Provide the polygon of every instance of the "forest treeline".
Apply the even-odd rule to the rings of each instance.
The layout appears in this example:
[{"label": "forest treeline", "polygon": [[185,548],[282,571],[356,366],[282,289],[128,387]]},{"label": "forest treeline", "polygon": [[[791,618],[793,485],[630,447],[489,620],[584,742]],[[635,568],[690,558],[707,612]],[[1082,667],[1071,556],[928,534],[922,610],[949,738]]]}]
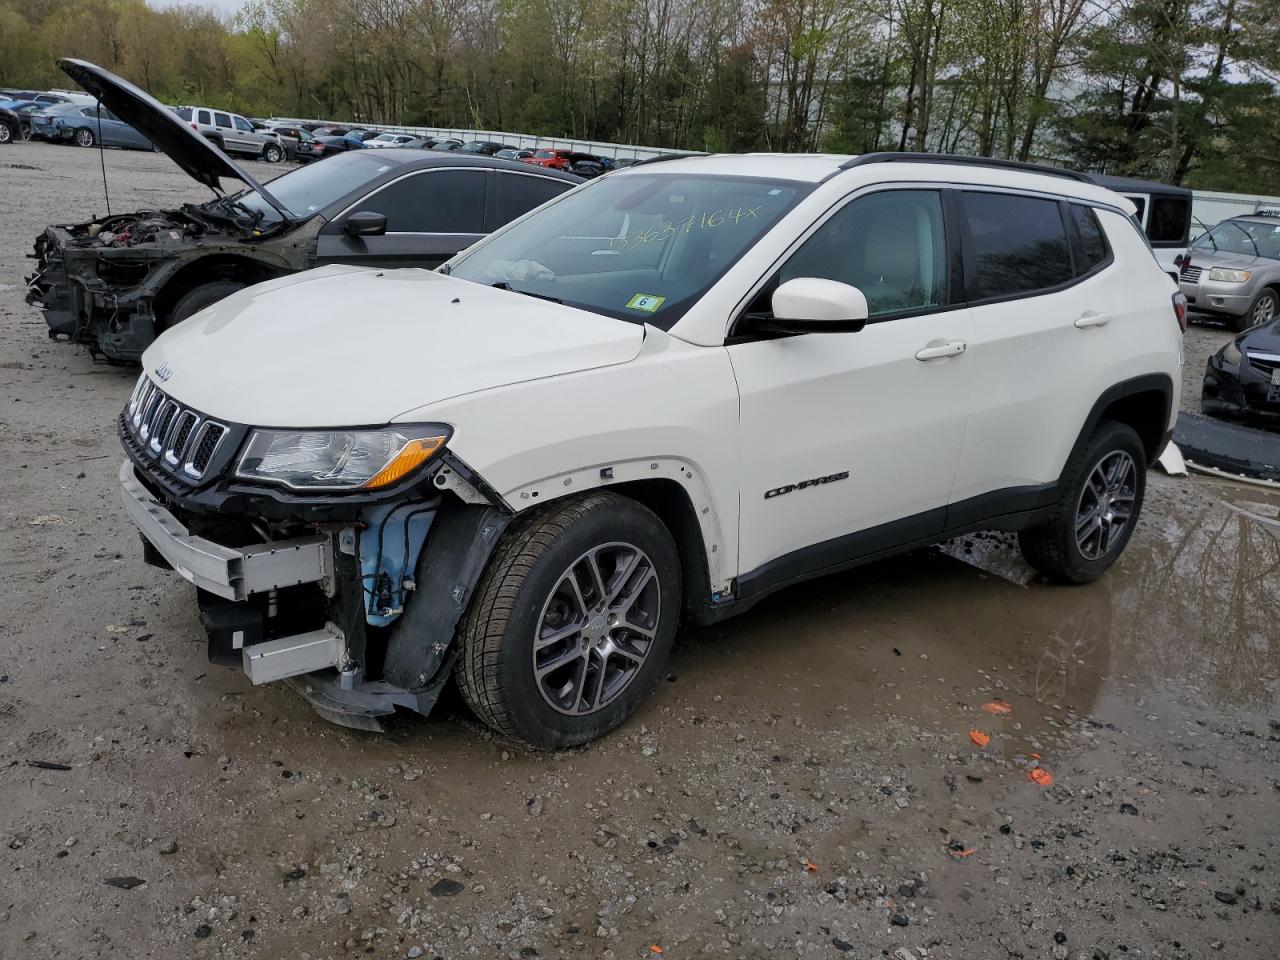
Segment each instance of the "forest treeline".
[{"label": "forest treeline", "polygon": [[929,150],[1040,160],[1209,188],[1280,194],[1280,2],[1276,0],[253,0],[231,19],[195,5],[153,8],[141,0],[0,0],[0,85],[65,86],[53,62],[60,56],[84,57],[123,75],[167,102],[223,105],[248,114],[361,119],[366,122],[462,126],[702,150],[838,151]]}]

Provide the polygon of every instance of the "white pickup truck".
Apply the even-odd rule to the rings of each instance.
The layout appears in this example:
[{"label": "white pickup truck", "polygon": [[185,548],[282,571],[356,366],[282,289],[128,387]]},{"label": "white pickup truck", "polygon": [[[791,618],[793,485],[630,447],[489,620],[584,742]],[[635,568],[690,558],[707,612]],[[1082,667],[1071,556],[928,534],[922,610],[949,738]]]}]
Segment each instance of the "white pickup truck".
[{"label": "white pickup truck", "polygon": [[212,659],[240,663],[255,684],[287,678],[329,719],[367,728],[398,707],[426,713],[451,675],[478,716],[504,734],[546,748],[581,743],[623,723],[659,676],[679,622],[708,623],[739,613],[786,585],[981,528],[1017,531],[1026,559],[1051,580],[1080,583],[1101,576],[1130,540],[1142,506],[1146,468],[1167,442],[1178,407],[1185,304],[1119,197],[1069,173],[994,161],[917,155],[813,156],[748,155],[681,158],[635,165],[569,191],[459,254],[437,271],[328,267],[243,289],[163,334],[143,355],[144,371],[120,420],[122,496],[152,559],[196,583]]}]

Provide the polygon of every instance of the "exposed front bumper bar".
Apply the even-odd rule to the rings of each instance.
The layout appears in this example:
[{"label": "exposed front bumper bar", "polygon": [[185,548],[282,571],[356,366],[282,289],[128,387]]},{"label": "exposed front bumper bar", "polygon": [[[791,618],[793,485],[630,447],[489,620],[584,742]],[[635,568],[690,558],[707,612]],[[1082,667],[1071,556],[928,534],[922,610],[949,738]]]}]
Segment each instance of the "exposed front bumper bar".
[{"label": "exposed front bumper bar", "polygon": [[343,665],[346,654],[345,639],[341,630],[330,622],[323,629],[246,646],[243,650],[243,669],[253,684],[258,685]]},{"label": "exposed front bumper bar", "polygon": [[331,538],[320,536],[299,538],[246,547],[230,548],[194,535],[137,480],[132,463],[125,459],[119,473],[122,500],[130,517],[143,535],[179,574],[200,588],[230,600],[241,601],[253,594],[318,581],[328,593],[331,589],[334,567]]}]

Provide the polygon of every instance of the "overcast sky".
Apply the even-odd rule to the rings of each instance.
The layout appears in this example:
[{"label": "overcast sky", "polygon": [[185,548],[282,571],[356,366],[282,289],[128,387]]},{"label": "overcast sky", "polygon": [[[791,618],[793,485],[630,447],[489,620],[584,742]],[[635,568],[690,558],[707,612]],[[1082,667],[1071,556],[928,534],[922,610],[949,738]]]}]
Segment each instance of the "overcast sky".
[{"label": "overcast sky", "polygon": [[151,5],[158,8],[179,5],[193,5],[212,8],[221,16],[226,17],[235,13],[245,4],[246,0],[147,0]]}]

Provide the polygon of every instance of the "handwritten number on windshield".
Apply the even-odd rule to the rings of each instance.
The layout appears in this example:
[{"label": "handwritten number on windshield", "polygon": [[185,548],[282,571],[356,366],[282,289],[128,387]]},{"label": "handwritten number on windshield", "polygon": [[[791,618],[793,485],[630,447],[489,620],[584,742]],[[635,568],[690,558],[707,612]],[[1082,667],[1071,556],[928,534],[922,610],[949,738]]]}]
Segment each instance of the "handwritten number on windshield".
[{"label": "handwritten number on windshield", "polygon": [[713,229],[729,222],[736,224],[745,219],[758,219],[763,205],[753,207],[745,207],[733,208],[727,211],[721,209],[691,213],[688,217],[674,222],[664,221],[662,226],[638,232],[628,237],[619,237],[611,240],[611,248],[630,249],[643,244],[666,241],[675,237],[679,233],[689,234],[695,230]]}]

